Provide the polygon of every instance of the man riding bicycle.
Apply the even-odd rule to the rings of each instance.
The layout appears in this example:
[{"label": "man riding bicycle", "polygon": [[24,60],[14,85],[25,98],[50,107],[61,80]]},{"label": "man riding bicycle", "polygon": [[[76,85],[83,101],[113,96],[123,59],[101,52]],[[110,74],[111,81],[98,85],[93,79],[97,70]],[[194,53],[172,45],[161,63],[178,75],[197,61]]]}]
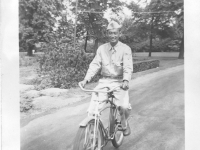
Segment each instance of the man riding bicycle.
[{"label": "man riding bicycle", "polygon": [[[121,107],[119,107],[119,111],[121,118],[121,122],[124,136],[130,135],[131,131],[127,120],[130,114],[131,106],[129,102],[129,97],[128,93],[129,85],[129,81],[131,80],[131,76],[133,71],[132,52],[129,46],[119,41],[120,31],[121,26],[116,22],[112,21],[108,24],[107,29],[107,33],[109,38],[109,42],[104,44],[100,46],[97,50],[96,56],[90,64],[89,68],[85,77],[83,81],[79,83],[84,87],[100,69],[102,77],[99,81],[99,83],[95,89],[106,87],[112,88],[118,86],[118,85],[122,87],[113,93],[115,97],[115,104]],[[94,113],[94,107],[95,103],[93,100],[97,99],[97,94],[93,93],[89,108],[88,107],[88,111],[89,115]],[[108,95],[104,93],[100,93],[98,96],[103,100]]]}]

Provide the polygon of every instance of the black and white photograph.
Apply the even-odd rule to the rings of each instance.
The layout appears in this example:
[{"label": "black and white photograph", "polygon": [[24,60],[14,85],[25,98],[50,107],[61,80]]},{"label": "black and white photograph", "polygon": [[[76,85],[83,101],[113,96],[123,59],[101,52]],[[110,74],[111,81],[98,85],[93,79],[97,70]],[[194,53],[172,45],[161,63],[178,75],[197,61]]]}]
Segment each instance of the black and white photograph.
[{"label": "black and white photograph", "polygon": [[[193,27],[199,26],[198,15],[195,11],[197,3],[192,3],[188,9],[184,3],[190,4],[190,2],[181,0],[20,0],[16,1],[10,0],[10,2],[2,1],[1,6],[1,59],[1,111],[2,115],[1,120],[1,144],[2,150],[109,150],[199,150],[195,146],[198,142],[199,124],[197,111],[200,106],[198,101],[199,79],[199,54],[193,53],[199,46],[197,35],[200,31]],[[192,63],[192,67],[186,63]]]}]

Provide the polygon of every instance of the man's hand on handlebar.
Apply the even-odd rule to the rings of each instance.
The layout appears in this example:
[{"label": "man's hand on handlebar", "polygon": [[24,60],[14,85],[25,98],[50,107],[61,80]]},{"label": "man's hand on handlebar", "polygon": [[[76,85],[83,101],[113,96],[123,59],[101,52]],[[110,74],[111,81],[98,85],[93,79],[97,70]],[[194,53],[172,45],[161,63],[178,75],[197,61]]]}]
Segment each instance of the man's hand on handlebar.
[{"label": "man's hand on handlebar", "polygon": [[87,80],[84,79],[83,81],[79,82],[83,88],[87,83]]},{"label": "man's hand on handlebar", "polygon": [[129,82],[126,80],[124,80],[121,86],[122,89],[124,90],[128,90],[129,88]]},{"label": "man's hand on handlebar", "polygon": [[[122,89],[124,90],[128,90],[129,88],[129,82],[126,80],[124,80],[121,86]],[[87,83],[87,80],[84,79],[84,80],[78,83],[84,88]]]}]

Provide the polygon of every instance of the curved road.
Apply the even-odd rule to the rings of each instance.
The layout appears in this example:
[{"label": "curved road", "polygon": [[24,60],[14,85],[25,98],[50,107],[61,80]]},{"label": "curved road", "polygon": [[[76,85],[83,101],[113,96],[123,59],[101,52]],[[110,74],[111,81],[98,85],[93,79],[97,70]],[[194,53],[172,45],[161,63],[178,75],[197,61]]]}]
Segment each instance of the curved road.
[{"label": "curved road", "polygon": [[[142,76],[132,80],[130,83],[130,100],[132,107],[132,114],[133,117],[129,122],[132,132],[132,134],[124,139],[123,144],[118,150],[184,150],[185,146],[184,141],[185,137],[184,132],[185,129],[184,124],[184,67],[182,65]],[[72,148],[71,143],[72,143],[78,128],[78,124],[86,117],[86,110],[89,103],[89,98],[68,107],[63,108],[49,114],[37,118],[29,122],[21,128],[21,150],[67,150]],[[113,150],[115,149],[109,141],[104,150]]]}]

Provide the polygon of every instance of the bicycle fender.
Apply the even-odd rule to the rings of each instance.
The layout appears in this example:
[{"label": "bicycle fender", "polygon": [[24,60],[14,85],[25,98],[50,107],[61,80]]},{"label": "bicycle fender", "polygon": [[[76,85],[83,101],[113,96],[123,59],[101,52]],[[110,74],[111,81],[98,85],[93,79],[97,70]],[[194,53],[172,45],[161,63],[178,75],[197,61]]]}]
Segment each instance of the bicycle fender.
[{"label": "bicycle fender", "polygon": [[88,123],[90,121],[96,118],[93,116],[88,116],[78,125],[81,127],[86,127],[86,126]]}]

